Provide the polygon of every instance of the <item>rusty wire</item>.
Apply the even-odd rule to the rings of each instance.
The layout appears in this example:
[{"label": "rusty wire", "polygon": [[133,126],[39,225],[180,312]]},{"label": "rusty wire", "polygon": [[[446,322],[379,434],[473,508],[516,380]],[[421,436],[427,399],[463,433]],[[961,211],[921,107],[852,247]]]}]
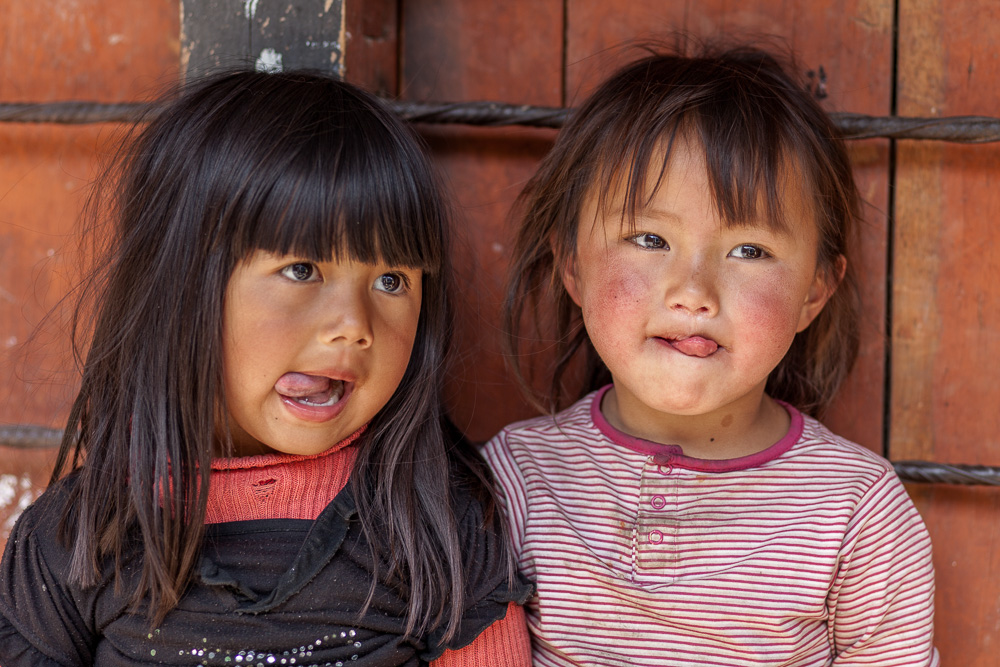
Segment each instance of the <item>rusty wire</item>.
[{"label": "rusty wire", "polygon": [[[933,118],[881,117],[849,113],[832,113],[831,117],[847,139],[882,138],[935,140],[960,143],[983,143],[1000,141],[1000,118],[971,116]],[[415,123],[438,124],[455,124],[496,127],[511,126],[558,128],[562,126],[573,110],[568,108],[505,104],[500,102],[480,101],[460,103],[428,103],[387,101],[388,105],[403,118]],[[109,122],[130,122],[155,116],[155,107],[145,103],[104,103],[80,101],[43,103],[14,103],[0,104],[0,122],[78,124]]]}]

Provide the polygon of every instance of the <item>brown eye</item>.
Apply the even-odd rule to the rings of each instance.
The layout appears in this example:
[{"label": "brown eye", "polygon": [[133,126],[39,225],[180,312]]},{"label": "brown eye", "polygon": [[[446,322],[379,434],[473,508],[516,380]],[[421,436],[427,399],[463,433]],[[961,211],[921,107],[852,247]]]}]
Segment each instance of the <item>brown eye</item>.
[{"label": "brown eye", "polygon": [[769,255],[762,247],[752,244],[741,244],[735,248],[730,252],[730,256],[742,259],[754,260],[768,257]]},{"label": "brown eye", "polygon": [[665,240],[661,237],[655,234],[647,233],[642,233],[629,238],[629,240],[642,248],[649,249],[669,249]]},{"label": "brown eye", "polygon": [[393,294],[399,293],[405,290],[406,286],[406,280],[402,275],[395,273],[387,273],[380,276],[376,279],[375,287],[377,290]]},{"label": "brown eye", "polygon": [[282,269],[281,274],[294,281],[301,282],[306,282],[312,280],[317,273],[315,267],[310,263],[303,262],[290,265]]}]

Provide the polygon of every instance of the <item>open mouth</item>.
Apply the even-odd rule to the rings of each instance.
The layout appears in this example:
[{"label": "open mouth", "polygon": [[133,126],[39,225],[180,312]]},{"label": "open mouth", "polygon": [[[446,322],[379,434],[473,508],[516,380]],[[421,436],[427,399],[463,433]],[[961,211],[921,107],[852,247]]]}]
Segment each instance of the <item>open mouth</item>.
[{"label": "open mouth", "polygon": [[343,380],[337,380],[327,377],[294,372],[290,372],[283,375],[275,385],[275,390],[283,397],[299,404],[310,407],[329,407],[337,404],[344,396],[346,384]]},{"label": "open mouth", "polygon": [[716,352],[719,348],[718,344],[710,339],[700,336],[695,335],[693,336],[669,339],[662,339],[669,345],[676,350],[687,356],[702,358],[708,357]]}]

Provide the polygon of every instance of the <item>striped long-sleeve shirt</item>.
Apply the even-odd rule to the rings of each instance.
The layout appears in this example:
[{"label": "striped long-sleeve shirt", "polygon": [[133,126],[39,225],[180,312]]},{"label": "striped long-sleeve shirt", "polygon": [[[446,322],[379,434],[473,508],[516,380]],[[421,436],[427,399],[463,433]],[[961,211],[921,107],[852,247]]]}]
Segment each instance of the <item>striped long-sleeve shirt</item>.
[{"label": "striped long-sleeve shirt", "polygon": [[598,410],[606,387],[557,415],[511,425],[490,441],[483,451],[505,496],[513,543],[521,571],[537,585],[537,596],[526,606],[536,665],[798,665],[938,665],[933,643],[933,575],[930,540],[919,515],[888,462],[860,446],[835,436],[818,422],[788,406],[792,424],[784,439],[756,455],[725,461],[688,459],[679,448],[638,440],[613,429]]}]

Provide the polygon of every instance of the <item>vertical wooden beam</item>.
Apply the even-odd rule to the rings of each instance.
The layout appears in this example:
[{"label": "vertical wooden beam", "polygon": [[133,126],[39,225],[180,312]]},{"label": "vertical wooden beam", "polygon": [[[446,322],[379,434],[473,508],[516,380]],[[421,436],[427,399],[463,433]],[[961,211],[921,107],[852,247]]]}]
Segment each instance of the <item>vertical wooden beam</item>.
[{"label": "vertical wooden beam", "polygon": [[399,13],[397,0],[345,0],[345,39],[344,76],[347,81],[360,86],[382,97],[395,98],[399,91]]},{"label": "vertical wooden beam", "polygon": [[292,2],[273,0],[182,0],[182,67],[188,77],[202,75],[221,68],[252,64],[259,69],[312,68],[343,74],[344,32],[344,0],[296,0]]},{"label": "vertical wooden beam", "polygon": [[[1000,151],[998,145],[963,146],[930,142],[900,141],[897,153],[893,281],[892,386],[890,451],[894,459],[919,458],[946,462],[1000,465],[1000,393],[991,361],[1000,355],[1000,249],[1000,231],[994,222],[1000,214],[1000,191],[996,188]],[[996,664],[995,644],[1000,640],[1000,530],[996,518],[1000,510],[999,490],[913,485],[910,489],[934,539],[938,591],[936,625],[942,664],[981,666]],[[898,114],[907,116],[996,115],[1000,100],[995,84],[1000,72],[994,46],[1000,35],[1000,9],[971,0],[899,0]]]}]

